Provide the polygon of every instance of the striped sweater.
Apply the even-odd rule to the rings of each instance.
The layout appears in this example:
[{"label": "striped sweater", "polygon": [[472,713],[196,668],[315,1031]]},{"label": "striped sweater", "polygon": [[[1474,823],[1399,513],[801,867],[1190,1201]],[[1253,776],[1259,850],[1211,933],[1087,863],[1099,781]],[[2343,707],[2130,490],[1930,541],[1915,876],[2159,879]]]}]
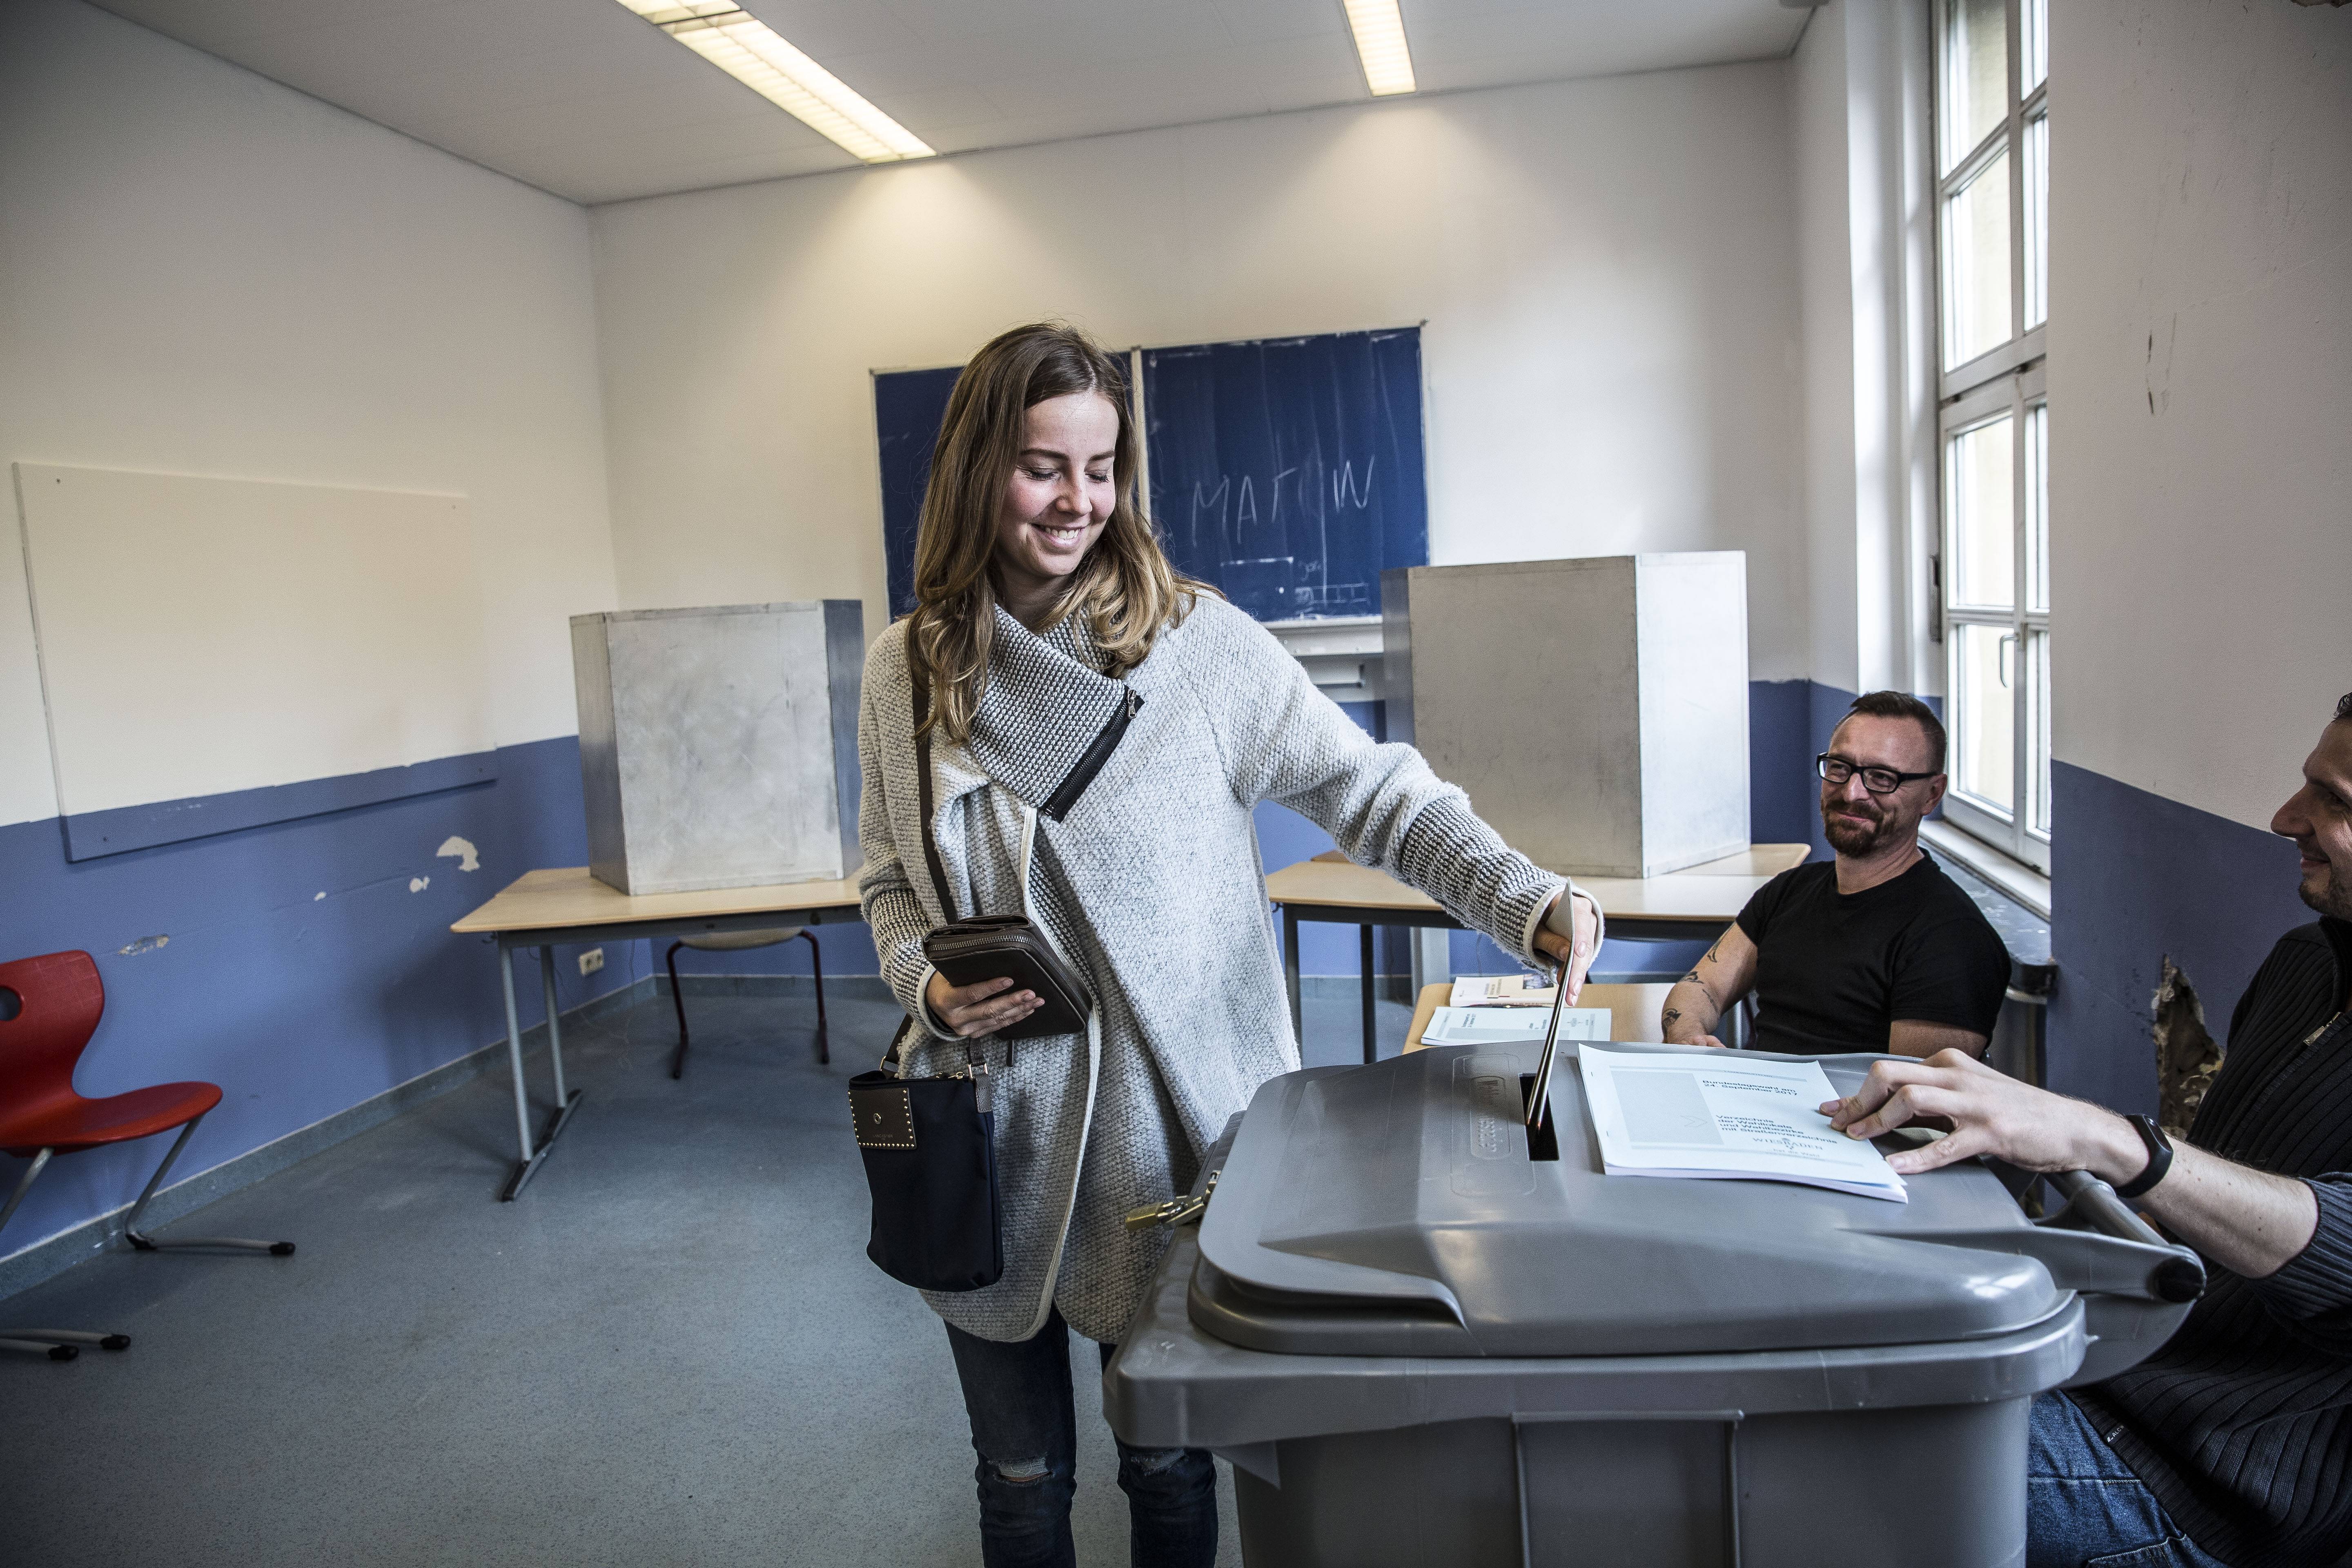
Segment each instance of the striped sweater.
[{"label": "striped sweater", "polygon": [[2325,1568],[2352,1550],[2352,1016],[2342,1011],[2352,970],[2352,924],[2330,918],[2289,932],[2273,949],[2233,1014],[2225,1062],[2189,1134],[2197,1146],[2254,1168],[2305,1179],[2317,1198],[2317,1229],[2304,1251],[2267,1279],[2247,1279],[2209,1264],[2211,1288],[2161,1351],[2126,1373],[2073,1395],[2109,1443],[2197,1544],[2236,1568]]}]

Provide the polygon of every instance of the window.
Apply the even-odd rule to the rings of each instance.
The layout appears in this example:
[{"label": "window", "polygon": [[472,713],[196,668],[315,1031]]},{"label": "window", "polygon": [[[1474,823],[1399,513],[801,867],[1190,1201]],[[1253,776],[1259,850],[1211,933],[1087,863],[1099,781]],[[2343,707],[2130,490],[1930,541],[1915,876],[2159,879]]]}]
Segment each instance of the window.
[{"label": "window", "polygon": [[1947,660],[1947,719],[1952,743],[1946,815],[1954,825],[2047,873],[2050,838],[2049,678],[2052,644],[2048,570],[2046,334],[2048,228],[2047,0],[1936,0],[1941,471],[1940,627]]}]

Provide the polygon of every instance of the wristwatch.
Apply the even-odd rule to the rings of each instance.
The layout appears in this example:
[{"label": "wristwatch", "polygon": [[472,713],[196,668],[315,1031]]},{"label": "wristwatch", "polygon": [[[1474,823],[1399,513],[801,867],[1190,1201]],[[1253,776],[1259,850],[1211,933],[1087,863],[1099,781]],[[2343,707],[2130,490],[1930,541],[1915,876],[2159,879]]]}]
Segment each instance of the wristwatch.
[{"label": "wristwatch", "polygon": [[2173,1149],[2168,1135],[2154,1119],[2144,1114],[2133,1113],[2125,1117],[2147,1149],[2148,1163],[2137,1178],[2114,1189],[2119,1198],[2129,1199],[2137,1197],[2156,1186],[2167,1173],[2173,1158]]}]

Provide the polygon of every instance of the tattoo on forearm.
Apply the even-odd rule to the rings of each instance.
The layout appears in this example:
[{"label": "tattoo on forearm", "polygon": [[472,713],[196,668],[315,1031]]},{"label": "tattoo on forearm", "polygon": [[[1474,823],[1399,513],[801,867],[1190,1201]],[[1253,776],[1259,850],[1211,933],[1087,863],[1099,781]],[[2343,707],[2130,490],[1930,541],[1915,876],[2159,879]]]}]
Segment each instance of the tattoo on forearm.
[{"label": "tattoo on forearm", "polygon": [[1662,1013],[1662,1028],[1670,1029],[1679,1019],[1681,1015],[1678,1009],[1667,1008]]},{"label": "tattoo on forearm", "polygon": [[1695,968],[1683,976],[1683,983],[1699,983],[1700,977],[1698,970]]}]

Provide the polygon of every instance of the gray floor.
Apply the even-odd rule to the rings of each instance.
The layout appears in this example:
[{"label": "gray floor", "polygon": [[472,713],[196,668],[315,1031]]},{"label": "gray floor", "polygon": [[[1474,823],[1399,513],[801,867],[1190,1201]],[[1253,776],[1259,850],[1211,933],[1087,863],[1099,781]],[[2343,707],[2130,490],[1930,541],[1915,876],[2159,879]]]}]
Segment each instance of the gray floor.
[{"label": "gray floor", "polygon": [[[493,1202],[511,1155],[512,1115],[502,1069],[210,1206],[173,1228],[295,1239],[294,1258],[108,1252],[0,1305],[0,1323],[121,1330],[137,1342],[121,1355],[90,1350],[70,1365],[0,1354],[0,1564],[966,1564],[979,1561],[968,1429],[938,1320],[863,1258],[866,1194],[844,1117],[844,1082],[879,1054],[898,1015],[881,1004],[835,1004],[832,1068],[813,1063],[807,1002],[690,995],[698,1042],[683,1085],[667,1077],[674,1027],[666,998],[567,1033],[567,1067],[588,1097],[559,1149],[517,1204]],[[1089,1346],[1077,1364],[1082,1439],[1074,1528],[1084,1563],[1125,1563],[1127,1524]],[[1309,1010],[1309,1062],[1358,1059],[1359,1013],[1339,1000]],[[1408,1011],[1382,1005],[1383,1055],[1401,1044]],[[1238,1563],[1226,1473],[1223,1563]]]}]

